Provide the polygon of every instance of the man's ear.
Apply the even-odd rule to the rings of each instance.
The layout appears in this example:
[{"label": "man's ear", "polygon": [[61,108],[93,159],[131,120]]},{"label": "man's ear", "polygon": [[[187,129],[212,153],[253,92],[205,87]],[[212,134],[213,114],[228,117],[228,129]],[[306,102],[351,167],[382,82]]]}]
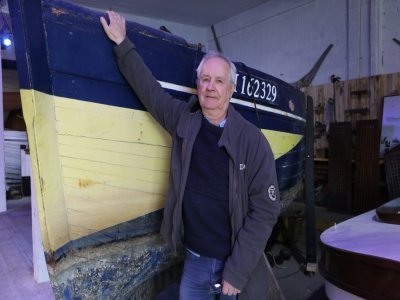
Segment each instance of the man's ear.
[{"label": "man's ear", "polygon": [[236,87],[237,86],[233,83],[232,82],[231,89],[231,97],[232,97],[235,91]]}]

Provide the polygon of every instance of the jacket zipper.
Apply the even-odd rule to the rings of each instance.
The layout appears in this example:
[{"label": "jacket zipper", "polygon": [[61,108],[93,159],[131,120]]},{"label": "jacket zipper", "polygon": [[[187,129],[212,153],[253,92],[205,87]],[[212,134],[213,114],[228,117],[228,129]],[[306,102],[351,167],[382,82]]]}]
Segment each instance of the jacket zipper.
[{"label": "jacket zipper", "polygon": [[237,174],[234,161],[231,158],[232,172],[232,190],[231,195],[232,193],[232,199],[230,202],[231,207],[230,208],[230,213],[231,233],[231,246],[233,247],[235,240],[236,233],[236,229],[234,225],[234,216],[235,205],[237,202],[237,178]]}]

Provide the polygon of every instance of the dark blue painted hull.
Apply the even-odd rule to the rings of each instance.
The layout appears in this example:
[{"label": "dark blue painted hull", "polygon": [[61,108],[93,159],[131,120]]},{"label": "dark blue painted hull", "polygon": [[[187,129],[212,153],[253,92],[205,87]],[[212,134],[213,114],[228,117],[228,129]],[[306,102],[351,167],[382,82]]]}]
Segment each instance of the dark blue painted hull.
[{"label": "dark blue painted hull", "polygon": [[[43,5],[38,5],[39,0],[31,0],[21,4],[26,10],[16,14],[18,7],[13,0],[10,4],[10,11],[12,15],[21,88],[38,90],[49,94],[110,105],[144,110],[143,106],[121,76],[115,61],[112,42],[107,39],[99,22],[100,14],[62,1],[51,0],[43,1]],[[254,108],[236,104],[237,109],[249,120],[261,128],[304,135],[305,127],[305,106],[304,95],[298,90],[283,81],[246,66],[240,63],[236,63],[238,71],[236,92],[233,97],[254,105],[260,105],[298,116],[301,120],[258,109],[258,119]],[[188,87],[195,88],[195,69],[203,54],[198,45],[188,44],[182,39],[164,32],[134,23],[127,23],[128,36],[136,43],[139,52],[158,80]],[[291,187],[298,181],[303,169],[304,138],[300,143],[288,153],[277,160],[277,170],[281,192]],[[188,99],[190,95],[179,91],[169,90],[173,95],[183,99]],[[294,105],[291,110],[288,103],[291,99]],[[29,16],[24,16],[24,12],[29,12]],[[34,15],[43,17],[30,18]],[[251,79],[253,86],[248,85]]]}]

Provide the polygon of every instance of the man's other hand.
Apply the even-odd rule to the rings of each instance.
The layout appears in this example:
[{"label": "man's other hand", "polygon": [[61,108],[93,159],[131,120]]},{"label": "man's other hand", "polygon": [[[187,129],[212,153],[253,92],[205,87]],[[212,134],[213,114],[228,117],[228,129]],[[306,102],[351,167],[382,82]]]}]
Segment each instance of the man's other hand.
[{"label": "man's other hand", "polygon": [[231,284],[224,280],[222,282],[222,293],[229,296],[236,295],[241,292],[241,291],[232,286]]}]

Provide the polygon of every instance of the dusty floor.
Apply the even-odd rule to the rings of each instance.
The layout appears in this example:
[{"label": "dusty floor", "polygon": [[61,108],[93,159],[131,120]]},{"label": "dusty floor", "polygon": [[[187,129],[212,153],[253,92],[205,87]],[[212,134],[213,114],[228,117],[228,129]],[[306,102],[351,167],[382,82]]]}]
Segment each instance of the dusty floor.
[{"label": "dusty floor", "polygon": [[19,200],[13,200],[7,201],[7,212],[0,214],[0,299],[9,300],[46,300],[54,298],[50,283],[45,283],[37,284],[33,277],[32,246],[32,235],[30,201],[29,197]]},{"label": "dusty floor", "polygon": [[[33,277],[32,248],[31,214],[30,207],[30,198],[23,198],[25,199],[7,201],[8,211],[0,214],[0,299],[27,300],[41,300],[54,299],[50,283],[37,284]],[[292,257],[288,260],[284,260],[282,264],[278,264],[273,267],[273,270],[281,289],[287,300],[300,300],[304,299],[319,300],[329,299],[325,296],[324,285],[324,280],[318,271],[309,273],[303,272],[301,265]],[[316,209],[316,230],[317,260],[319,257],[319,249],[318,244],[319,234],[332,223],[346,219],[346,216],[332,214],[323,209]],[[299,250],[299,253],[305,256],[305,233],[302,224],[296,231],[296,246]],[[287,247],[280,243],[276,243],[269,251],[275,256],[279,255],[280,249]],[[300,203],[298,210],[303,209]]]}]

